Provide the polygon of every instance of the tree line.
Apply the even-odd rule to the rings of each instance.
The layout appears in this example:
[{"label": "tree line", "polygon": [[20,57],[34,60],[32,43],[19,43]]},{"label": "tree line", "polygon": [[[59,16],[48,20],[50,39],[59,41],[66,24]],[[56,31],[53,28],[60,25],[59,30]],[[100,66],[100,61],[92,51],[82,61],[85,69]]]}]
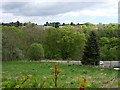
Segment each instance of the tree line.
[{"label": "tree line", "polygon": [[120,42],[118,25],[116,24],[109,24],[105,25],[103,30],[93,28],[94,25],[88,24],[90,23],[84,24],[83,23],[81,30],[77,30],[77,29],[71,26],[65,26],[61,28],[56,28],[54,27],[48,28],[45,30],[44,30],[41,28],[37,27],[31,23],[30,23],[23,27],[21,26],[1,26],[2,30],[2,59],[3,61],[8,60],[27,60],[25,59],[32,60],[50,59],[67,60],[80,60],[85,64],[98,64],[99,60],[119,60],[120,58],[118,54],[120,53],[118,53],[120,50]]}]

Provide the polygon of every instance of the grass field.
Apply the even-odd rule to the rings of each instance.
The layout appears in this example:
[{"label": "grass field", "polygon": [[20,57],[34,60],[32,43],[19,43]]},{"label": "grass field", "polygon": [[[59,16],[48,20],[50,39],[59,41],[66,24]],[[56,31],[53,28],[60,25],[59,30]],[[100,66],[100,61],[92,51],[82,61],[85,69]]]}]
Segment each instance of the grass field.
[{"label": "grass field", "polygon": [[[52,88],[56,87],[54,85],[54,72],[53,72],[49,69],[54,68],[55,63],[47,62],[41,62],[17,61],[8,61],[2,63],[2,86],[5,87],[24,87],[26,88],[31,87],[35,87]],[[88,82],[88,86],[92,87],[93,88],[117,88],[118,86],[117,82],[118,76],[118,71],[114,70],[115,69],[102,68],[94,66],[89,66],[71,65],[57,63],[59,69],[60,67],[61,71],[60,74],[59,72],[57,87],[62,88],[79,88],[80,85],[82,81],[79,79],[83,77],[86,78],[87,82]]]}]

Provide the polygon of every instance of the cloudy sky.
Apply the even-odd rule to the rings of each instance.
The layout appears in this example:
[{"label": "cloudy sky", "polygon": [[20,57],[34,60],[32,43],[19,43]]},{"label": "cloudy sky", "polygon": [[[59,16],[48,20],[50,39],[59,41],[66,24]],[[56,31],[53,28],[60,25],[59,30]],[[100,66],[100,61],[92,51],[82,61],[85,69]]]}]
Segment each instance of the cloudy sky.
[{"label": "cloudy sky", "polygon": [[30,21],[39,24],[43,24],[48,21],[49,22],[54,22],[58,21],[62,23],[68,23],[72,22],[77,23],[83,23],[87,22],[96,23],[102,22],[100,23],[117,23],[118,21],[118,2],[119,0],[82,0],[65,0],[67,1],[59,0],[17,0],[17,2],[14,0],[1,0],[2,4],[0,10],[0,21],[3,22],[14,22],[18,21],[23,22],[28,22]]}]

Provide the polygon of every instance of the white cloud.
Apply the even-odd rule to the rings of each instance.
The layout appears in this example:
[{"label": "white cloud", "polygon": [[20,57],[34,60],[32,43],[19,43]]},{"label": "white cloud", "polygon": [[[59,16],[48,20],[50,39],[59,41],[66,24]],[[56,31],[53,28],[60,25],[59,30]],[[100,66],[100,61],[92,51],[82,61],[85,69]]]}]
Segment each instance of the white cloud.
[{"label": "white cloud", "polygon": [[83,15],[96,16],[116,16],[117,18],[118,14],[118,10],[113,8],[109,8],[103,9],[105,8],[101,9],[97,8],[99,9],[90,9],[81,11],[82,16]]},{"label": "white cloud", "polygon": [[[98,18],[102,16],[103,17],[110,17],[114,16],[112,17],[118,16],[118,5],[117,0],[97,0],[99,1],[95,0],[92,0],[93,2],[95,1],[98,2],[103,2],[101,1],[105,2],[104,3],[93,5],[92,5],[89,7],[85,6],[82,10],[80,7],[76,7],[76,6],[77,5],[73,4],[70,5],[75,9],[71,10],[72,8],[70,7],[69,9],[69,5],[71,4],[67,4],[66,5],[63,3],[65,7],[66,8],[62,7],[59,8],[58,6],[58,10],[56,9],[50,8],[57,4],[58,3],[57,5],[59,5],[59,4],[56,0],[53,1],[51,3],[47,0],[43,0],[39,1],[39,0],[32,1],[34,0],[30,0],[29,2],[33,2],[34,3],[30,3],[21,8],[22,9],[18,8],[17,14],[15,11],[9,12],[4,13],[0,12],[0,16],[3,16],[1,17],[0,17],[0,21],[5,22],[10,22],[14,21],[13,22],[18,20],[22,22],[27,22],[29,21],[38,23],[42,23],[42,24],[46,22],[47,21],[61,21],[65,23],[68,23],[73,22],[80,18],[81,19],[83,19],[87,21],[90,20],[95,20],[90,18],[91,17],[98,17]],[[16,0],[2,0],[6,3],[7,2],[15,1]],[[27,15],[28,14],[30,13],[34,15],[30,16],[32,15]],[[47,1],[47,3],[50,3],[48,4],[46,6],[46,2]],[[51,13],[51,12],[55,12],[55,14]],[[24,12],[25,14],[28,16],[24,16]],[[49,15],[44,15],[43,13],[47,14]],[[90,0],[86,0],[90,2],[91,0]],[[52,14],[50,16],[49,13],[50,13]],[[86,17],[87,18],[82,18],[82,17]],[[23,11],[19,11],[19,9],[21,10]],[[57,0],[58,1],[60,1],[61,0]],[[79,1],[84,1],[82,0],[81,0]],[[63,2],[66,0],[62,1]],[[91,3],[93,4],[92,1]],[[27,0],[23,0],[25,1]],[[73,1],[75,2],[75,0]],[[37,13],[37,17],[36,15]],[[109,22],[111,22],[110,20]],[[39,9],[40,8],[42,9]],[[50,9],[52,10],[49,10]],[[54,11],[55,10],[57,11]],[[65,11],[66,10],[68,11]],[[47,12],[48,10],[48,13]]]},{"label": "white cloud", "polygon": [[62,22],[64,23],[69,24],[74,21],[70,20],[66,20],[64,21]]},{"label": "white cloud", "polygon": [[[15,1],[20,2],[47,2],[45,1],[50,2],[60,2],[62,1],[60,0],[1,0],[4,2],[17,2]],[[63,1],[61,2],[118,2],[120,0],[65,0]]]}]

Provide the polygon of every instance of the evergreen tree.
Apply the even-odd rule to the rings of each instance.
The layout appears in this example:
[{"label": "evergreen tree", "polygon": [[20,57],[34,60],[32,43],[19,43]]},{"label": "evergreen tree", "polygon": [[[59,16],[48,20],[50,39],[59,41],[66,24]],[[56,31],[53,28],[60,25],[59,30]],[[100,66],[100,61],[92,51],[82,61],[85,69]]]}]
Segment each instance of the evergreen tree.
[{"label": "evergreen tree", "polygon": [[85,50],[84,48],[84,53],[82,61],[82,64],[89,65],[98,65],[99,63],[99,48],[98,44],[97,37],[94,31],[91,31],[91,32],[86,43]]}]

